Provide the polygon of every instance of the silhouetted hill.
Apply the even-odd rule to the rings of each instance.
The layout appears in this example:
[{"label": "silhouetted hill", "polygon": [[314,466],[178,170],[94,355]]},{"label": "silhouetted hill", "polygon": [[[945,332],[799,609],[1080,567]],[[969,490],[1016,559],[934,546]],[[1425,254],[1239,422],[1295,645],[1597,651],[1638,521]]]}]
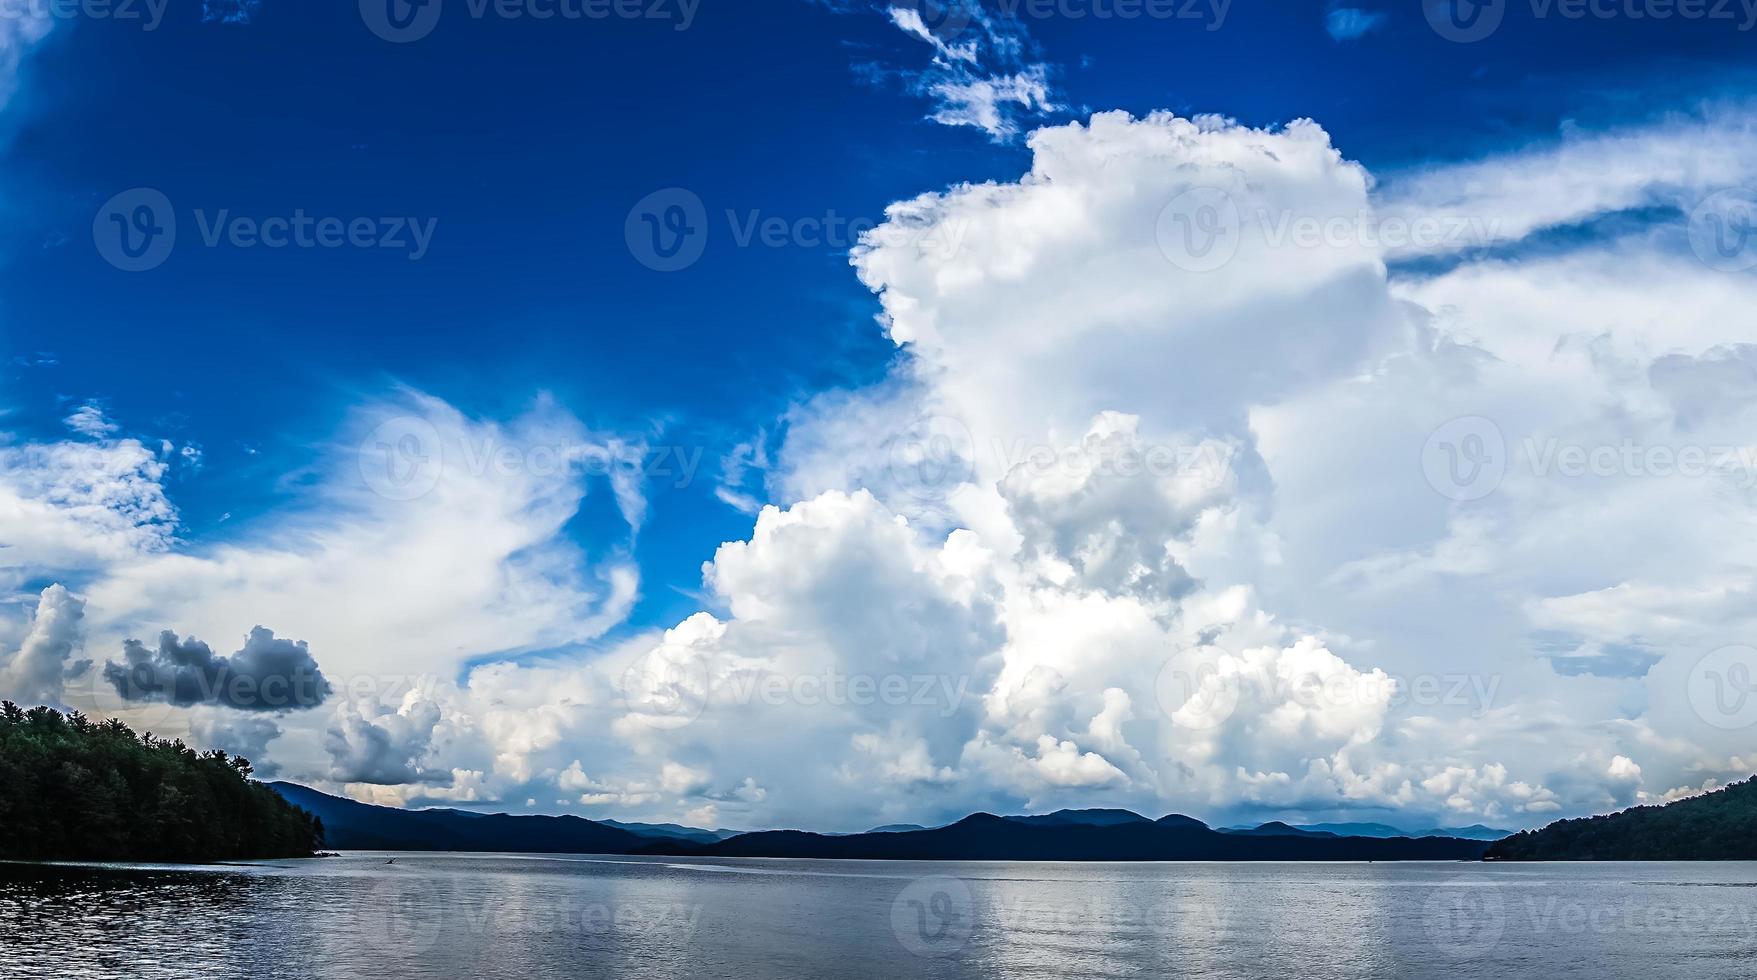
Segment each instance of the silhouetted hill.
[{"label": "silhouetted hill", "polygon": [[1253,828],[1235,828],[1224,830],[1225,833],[1248,836],[1279,836],[1333,838],[1340,835],[1325,831],[1298,828],[1279,821],[1262,824]]},{"label": "silhouetted hill", "polygon": [[1127,809],[1065,809],[1042,815],[1008,816],[1003,819],[1029,825],[1048,826],[1068,826],[1073,825],[1096,826],[1113,826],[1135,823],[1151,823],[1148,818]]},{"label": "silhouetted hill", "polygon": [[1077,822],[1043,822],[978,813],[943,828],[909,832],[833,836],[795,831],[752,832],[707,845],[675,840],[653,841],[634,853],[688,856],[766,857],[916,860],[1132,861],[1161,860],[1473,860],[1481,857],[1487,843],[1444,838],[1408,839],[1236,835],[1214,831],[1186,817],[1170,823],[1142,820],[1100,825]]},{"label": "silhouetted hill", "polygon": [[672,824],[631,823],[608,819],[596,822],[602,825],[628,831],[644,837],[670,837],[707,842],[721,840],[735,835],[739,832],[724,830],[708,830]]},{"label": "silhouetted hill", "polygon": [[1757,776],[1712,793],[1659,806],[1638,807],[1608,815],[1558,821],[1536,831],[1525,831],[1492,844],[1486,856],[1490,859],[1523,860],[1757,860]]},{"label": "silhouetted hill", "polygon": [[867,833],[886,833],[909,832],[929,829],[921,825],[913,824],[893,824],[891,825],[884,825],[870,829]]},{"label": "silhouetted hill", "polygon": [[1418,837],[1427,835],[1412,833],[1387,824],[1360,822],[1348,823],[1323,823],[1295,825],[1298,829],[1331,833],[1340,836],[1352,836],[1385,838],[1396,837]]},{"label": "silhouetted hill", "polygon": [[1423,832],[1421,836],[1446,836],[1487,841],[1496,841],[1512,835],[1513,831],[1489,827],[1479,824],[1475,824],[1467,827],[1455,828],[1436,828]]},{"label": "silhouetted hill", "polygon": [[1394,838],[1448,837],[1482,841],[1495,841],[1511,835],[1514,831],[1491,828],[1479,824],[1460,828],[1435,828],[1413,831],[1379,823],[1327,823],[1292,825],[1277,821],[1255,827],[1237,826],[1222,828],[1225,832],[1291,836],[1315,833],[1346,837]]},{"label": "silhouetted hill", "polygon": [[488,815],[450,809],[408,810],[364,804],[284,781],[267,785],[289,801],[322,819],[327,846],[342,849],[369,850],[435,850],[621,854],[657,839],[684,840],[677,837],[662,838],[642,836],[631,831],[572,816],[522,816],[503,814]]},{"label": "silhouetted hill", "polygon": [[696,856],[980,860],[1126,861],[1145,860],[1346,860],[1477,859],[1488,845],[1484,842],[1434,837],[1420,839],[1347,837],[1306,832],[1285,824],[1271,824],[1242,833],[1217,832],[1195,818],[1173,813],[1155,821],[1123,809],[1064,810],[1042,815],[998,816],[981,812],[939,828],[882,828],[862,834],[837,835],[788,830],[742,833],[716,840],[716,832],[665,824],[615,824],[572,817],[489,815],[451,809],[407,810],[363,804],[285,782],[268,784],[288,800],[322,817],[330,846],[344,849],[492,851]]}]

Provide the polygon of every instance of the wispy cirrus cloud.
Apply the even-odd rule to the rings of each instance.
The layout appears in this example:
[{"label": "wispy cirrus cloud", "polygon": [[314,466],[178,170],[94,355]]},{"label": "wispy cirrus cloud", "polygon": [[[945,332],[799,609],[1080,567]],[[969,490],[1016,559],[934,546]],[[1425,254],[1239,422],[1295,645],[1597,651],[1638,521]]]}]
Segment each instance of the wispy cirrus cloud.
[{"label": "wispy cirrus cloud", "polygon": [[1023,23],[1007,13],[989,10],[981,0],[888,0],[873,7],[861,7],[848,2],[821,4],[840,14],[871,10],[884,16],[894,28],[930,49],[929,63],[924,67],[868,63],[856,67],[871,78],[899,83],[912,93],[931,100],[934,107],[927,118],[944,125],[978,129],[995,142],[1012,142],[1027,123],[1048,117],[1060,110],[1053,88],[1054,67],[1036,57],[1034,44]]},{"label": "wispy cirrus cloud", "polygon": [[54,25],[54,20],[44,5],[24,4],[0,19],[0,109],[7,104],[18,89],[20,70],[29,53],[48,36]]},{"label": "wispy cirrus cloud", "polygon": [[65,425],[74,432],[92,438],[103,438],[118,431],[119,427],[107,417],[101,405],[95,402],[88,401],[82,404],[63,420]]}]

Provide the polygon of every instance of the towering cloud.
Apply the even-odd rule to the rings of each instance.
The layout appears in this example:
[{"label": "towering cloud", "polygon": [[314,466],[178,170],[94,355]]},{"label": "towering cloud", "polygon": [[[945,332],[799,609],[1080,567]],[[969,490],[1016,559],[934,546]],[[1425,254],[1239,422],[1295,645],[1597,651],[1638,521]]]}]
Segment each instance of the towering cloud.
[{"label": "towering cloud", "polygon": [[[591,481],[532,448],[581,447],[620,459],[632,446],[593,433],[549,400],[508,421],[476,419],[420,394],[370,406],[314,505],[226,546],[165,555],[154,479],[93,481],[98,503],[34,470],[0,480],[35,548],[104,569],[88,592],[108,631],[145,620],[236,631],[259,615],[309,638],[334,672],[437,676],[417,692],[338,700],[334,716],[290,715],[277,749],[323,751],[300,770],[384,799],[536,799],[603,815],[854,828],[1005,808],[1112,805],[1228,816],[1397,810],[1440,824],[1515,824],[1669,794],[1748,774],[1751,609],[1752,359],[1747,335],[1757,282],[1702,247],[1702,215],[1724,217],[1716,185],[1757,179],[1749,159],[1714,143],[1748,138],[1747,114],[1729,111],[1416,172],[1373,176],[1310,120],[1262,130],[1218,118],[1106,113],[1030,135],[1031,165],[1018,179],[958,186],[898,202],[852,259],[899,351],[892,375],[867,389],[823,393],[790,413],[775,452],[742,446],[726,473],[754,524],[704,566],[703,611],[661,628],[602,641],[633,603],[635,571],[623,552],[593,563],[568,533]],[[106,669],[145,697],[185,705],[273,708],[225,691],[237,677],[321,676],[305,648],[266,634],[229,658],[170,633]],[[67,458],[110,474],[145,473],[108,441]],[[637,486],[611,481],[632,542],[646,511]],[[943,59],[962,59],[957,41],[897,19]],[[58,635],[64,601],[45,598],[33,630]],[[757,508],[748,488],[759,459],[778,507]],[[12,675],[73,654],[42,644]]]},{"label": "towering cloud", "polygon": [[89,662],[75,663],[71,658],[81,642],[81,623],[85,614],[85,602],[73,596],[64,586],[57,584],[44,589],[40,596],[27,633],[17,650],[8,658],[0,659],[0,697],[27,705],[39,703],[60,704],[69,671],[80,672],[89,667]]},{"label": "towering cloud", "polygon": [[441,718],[441,709],[435,702],[412,696],[397,710],[387,710],[373,700],[343,701],[325,737],[325,746],[331,757],[329,777],[340,782],[395,786],[450,777],[444,770],[432,775],[421,763],[429,753],[435,729]]}]

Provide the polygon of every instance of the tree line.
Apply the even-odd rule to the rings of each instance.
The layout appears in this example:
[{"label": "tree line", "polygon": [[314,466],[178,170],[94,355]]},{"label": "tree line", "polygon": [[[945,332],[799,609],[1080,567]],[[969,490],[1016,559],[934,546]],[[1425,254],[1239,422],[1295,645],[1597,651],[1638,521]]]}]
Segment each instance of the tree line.
[{"label": "tree line", "polygon": [[249,761],[217,750],[200,754],[180,741],[138,735],[117,719],[95,722],[76,712],[65,715],[47,707],[26,708],[0,701],[0,859],[188,862],[312,856],[323,841],[322,822],[253,779]]},{"label": "tree line", "polygon": [[1707,794],[1659,806],[1643,806],[1608,815],[1558,821],[1536,831],[1524,831],[1493,844],[1486,856],[1490,859],[1525,860],[1757,860],[1757,776]]}]

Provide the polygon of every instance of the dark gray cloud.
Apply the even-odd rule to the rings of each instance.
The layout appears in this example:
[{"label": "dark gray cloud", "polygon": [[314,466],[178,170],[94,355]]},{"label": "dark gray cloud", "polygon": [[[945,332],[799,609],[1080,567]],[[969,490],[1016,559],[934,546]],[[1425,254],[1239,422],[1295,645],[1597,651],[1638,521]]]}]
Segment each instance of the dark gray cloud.
[{"label": "dark gray cloud", "polygon": [[133,639],[124,642],[124,662],[108,661],[103,676],[125,701],[159,701],[181,706],[208,704],[248,711],[278,711],[311,709],[322,703],[332,690],[304,642],[277,638],[271,630],[258,626],[251,631],[244,646],[229,657],[217,655],[207,644],[194,638],[180,639],[174,631],[161,631],[155,648]]}]

